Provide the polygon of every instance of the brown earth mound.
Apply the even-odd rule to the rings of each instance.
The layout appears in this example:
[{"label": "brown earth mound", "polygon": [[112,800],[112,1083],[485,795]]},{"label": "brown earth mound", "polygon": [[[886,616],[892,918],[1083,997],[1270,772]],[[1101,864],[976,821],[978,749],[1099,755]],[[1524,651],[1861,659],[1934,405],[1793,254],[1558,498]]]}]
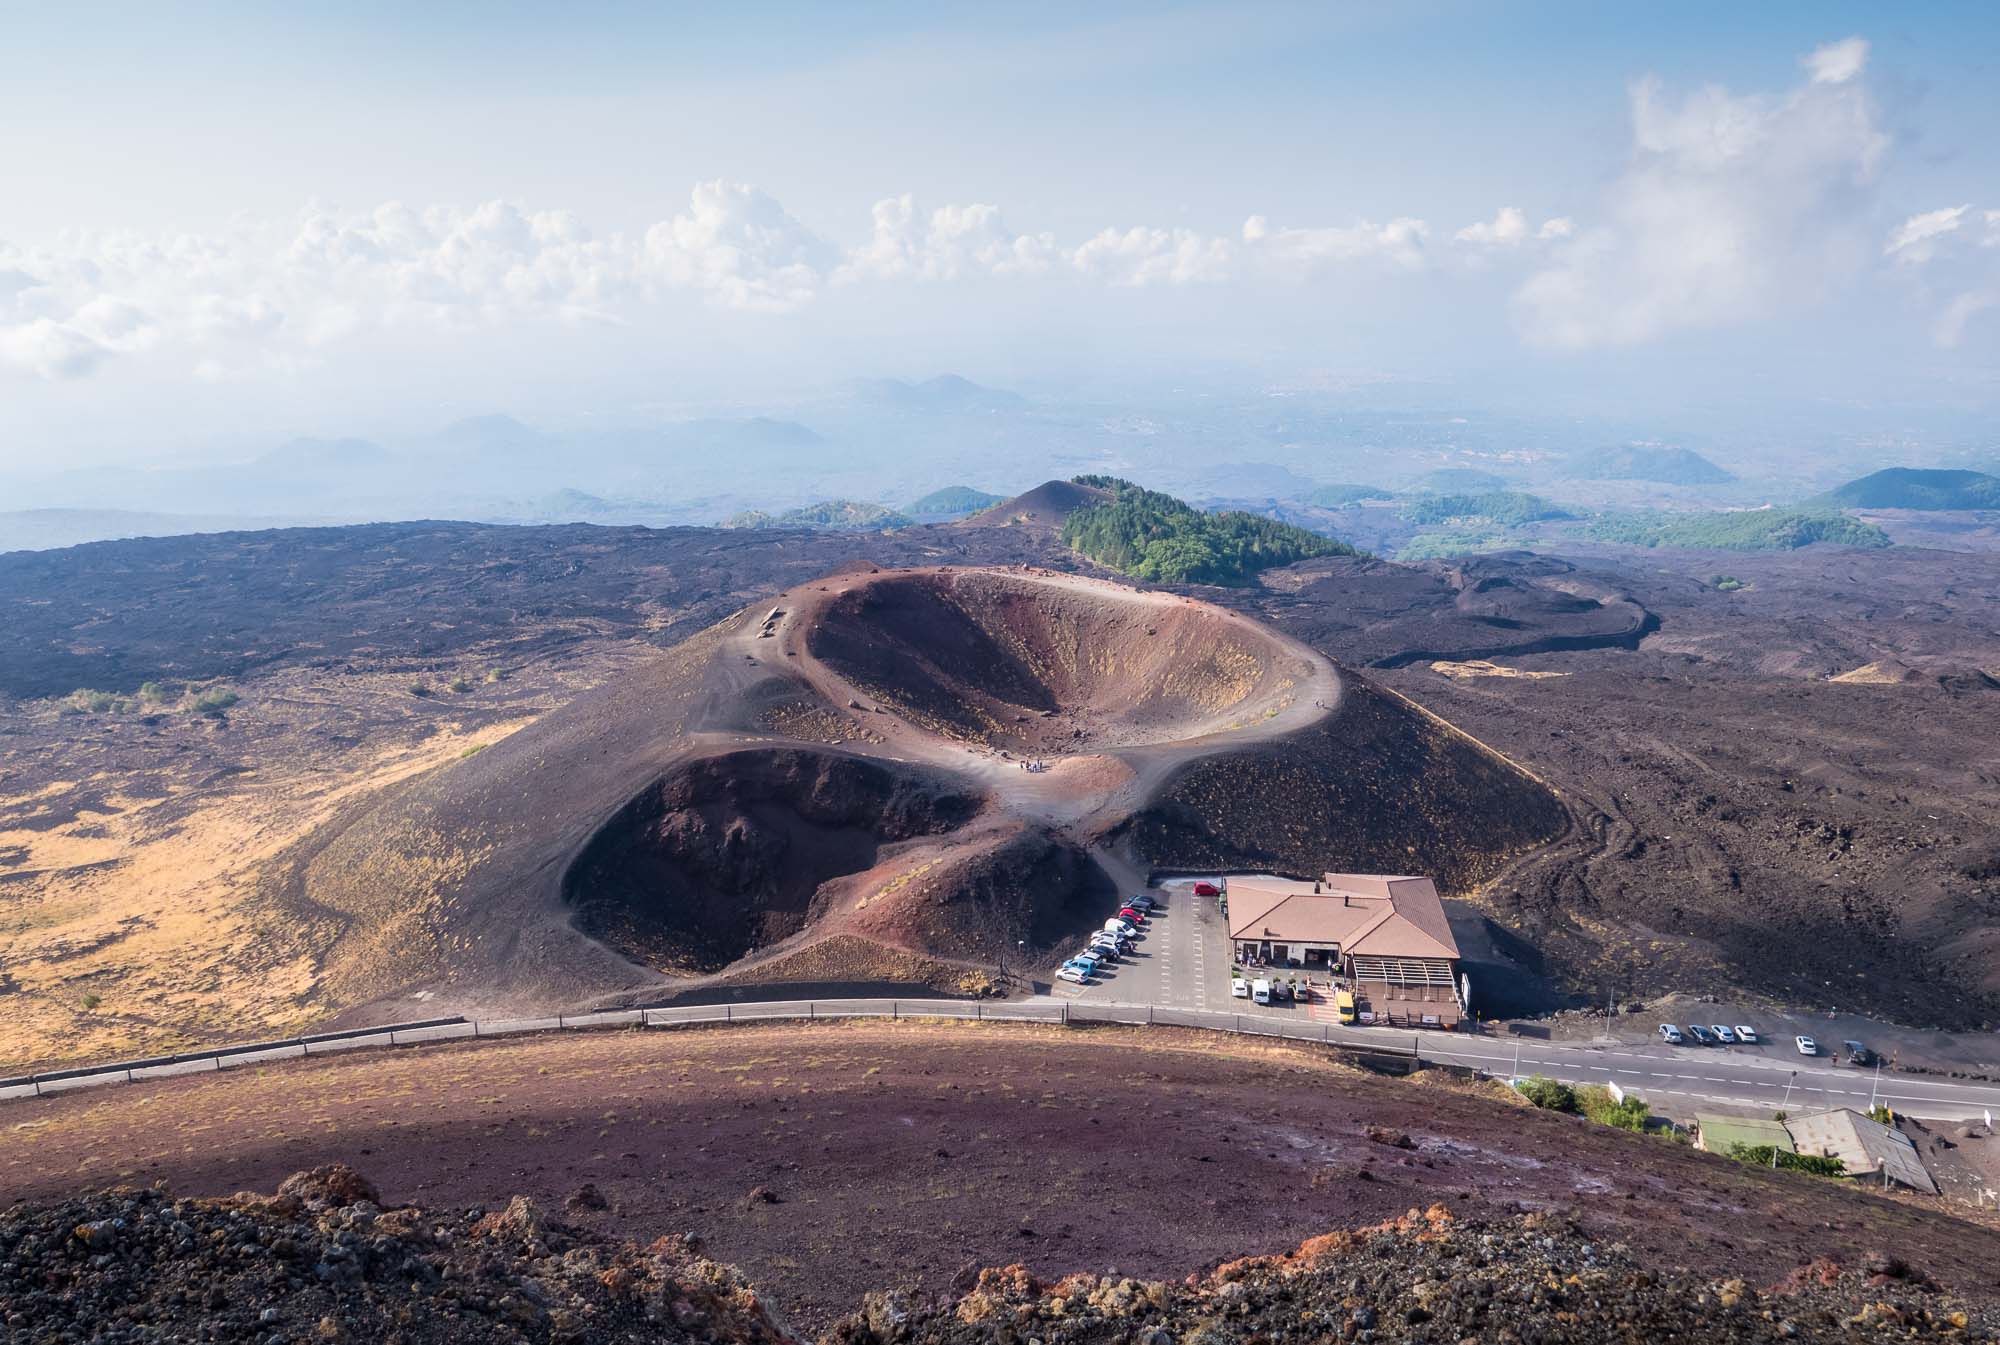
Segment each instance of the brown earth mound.
[{"label": "brown earth mound", "polygon": [[1070,514],[1081,508],[1111,500],[1110,492],[1068,481],[1051,480],[1029,491],[949,526],[961,529],[981,529],[1018,527],[1033,531],[1051,531],[1060,529]]}]

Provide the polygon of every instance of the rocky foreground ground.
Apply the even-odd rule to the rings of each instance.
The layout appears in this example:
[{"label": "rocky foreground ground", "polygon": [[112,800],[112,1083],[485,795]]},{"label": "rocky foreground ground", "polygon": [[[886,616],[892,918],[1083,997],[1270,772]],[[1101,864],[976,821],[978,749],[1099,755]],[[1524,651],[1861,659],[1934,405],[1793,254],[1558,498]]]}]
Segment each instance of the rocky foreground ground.
[{"label": "rocky foreground ground", "polygon": [[[387,1208],[361,1175],[337,1165],[292,1176],[273,1194],[178,1200],[162,1189],[116,1189],[58,1203],[18,1207],[0,1216],[0,1342],[368,1342],[383,1345],[470,1341],[594,1342],[791,1342],[799,1339],[736,1271],[704,1258],[693,1237],[662,1239],[642,1248],[571,1229],[519,1197],[499,1211]],[[874,1293],[821,1338],[836,1345],[973,1342],[1162,1345],[1198,1341],[1566,1342],[1994,1339],[2000,1310],[1943,1295],[1921,1269],[1884,1252],[1848,1267],[1818,1261],[1767,1287],[1640,1266],[1622,1245],[1598,1246],[1560,1216],[1539,1213],[1504,1222],[1459,1221],[1438,1205],[1375,1227],[1312,1238],[1288,1255],[1240,1260],[1175,1283],[1083,1274],[1045,1283],[1018,1265],[970,1274],[957,1297],[920,1300],[893,1290]]]}]

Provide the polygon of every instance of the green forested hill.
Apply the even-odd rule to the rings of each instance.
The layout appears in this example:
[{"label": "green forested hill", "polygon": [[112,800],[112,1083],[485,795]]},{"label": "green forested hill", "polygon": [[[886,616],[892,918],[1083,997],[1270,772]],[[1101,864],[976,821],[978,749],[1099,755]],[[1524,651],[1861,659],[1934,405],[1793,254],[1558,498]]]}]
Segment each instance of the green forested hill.
[{"label": "green forested hill", "polygon": [[1927,510],[2000,510],[2000,477],[1969,470],[1888,468],[1851,481],[1813,502],[1836,508],[1861,508]]},{"label": "green forested hill", "polygon": [[1360,554],[1353,547],[1298,527],[1240,511],[1205,513],[1174,497],[1107,476],[1079,476],[1074,484],[1112,491],[1112,500],[1073,511],[1063,525],[1062,540],[1079,553],[1122,573],[1149,581],[1243,584],[1261,570],[1315,556]]}]

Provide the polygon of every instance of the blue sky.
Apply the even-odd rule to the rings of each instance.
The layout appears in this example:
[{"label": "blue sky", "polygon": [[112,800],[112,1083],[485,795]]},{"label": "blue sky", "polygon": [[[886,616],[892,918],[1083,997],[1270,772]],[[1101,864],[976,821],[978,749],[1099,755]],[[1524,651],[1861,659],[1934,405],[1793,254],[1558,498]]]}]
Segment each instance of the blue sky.
[{"label": "blue sky", "polygon": [[1216,371],[1250,380],[1360,370],[1422,380],[1500,380],[1560,397],[1606,382],[1667,398],[1676,378],[1717,377],[1792,395],[1909,395],[1936,382],[1985,390],[2000,344],[2000,9],[1978,5],[763,6],[35,6],[10,14],[0,87],[0,453],[138,454],[171,412],[178,433],[340,430],[339,417],[384,424],[509,403],[566,414],[757,397],[850,374],[960,371],[1005,382]]}]

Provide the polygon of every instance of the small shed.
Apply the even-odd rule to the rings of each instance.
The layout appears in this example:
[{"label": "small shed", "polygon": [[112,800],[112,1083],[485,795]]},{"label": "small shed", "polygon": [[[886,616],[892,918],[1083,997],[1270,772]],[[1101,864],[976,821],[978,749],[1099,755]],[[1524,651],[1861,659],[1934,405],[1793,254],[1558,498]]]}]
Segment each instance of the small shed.
[{"label": "small shed", "polygon": [[1783,1152],[1796,1152],[1791,1134],[1783,1123],[1767,1118],[1697,1114],[1696,1119],[1696,1148],[1728,1156],[1734,1145],[1752,1148],[1771,1146]]},{"label": "small shed", "polygon": [[1841,1108],[1788,1119],[1785,1124],[1799,1153],[1840,1158],[1849,1177],[1892,1181],[1924,1193],[1937,1194],[1939,1189],[1910,1139],[1899,1131],[1851,1109]]}]

